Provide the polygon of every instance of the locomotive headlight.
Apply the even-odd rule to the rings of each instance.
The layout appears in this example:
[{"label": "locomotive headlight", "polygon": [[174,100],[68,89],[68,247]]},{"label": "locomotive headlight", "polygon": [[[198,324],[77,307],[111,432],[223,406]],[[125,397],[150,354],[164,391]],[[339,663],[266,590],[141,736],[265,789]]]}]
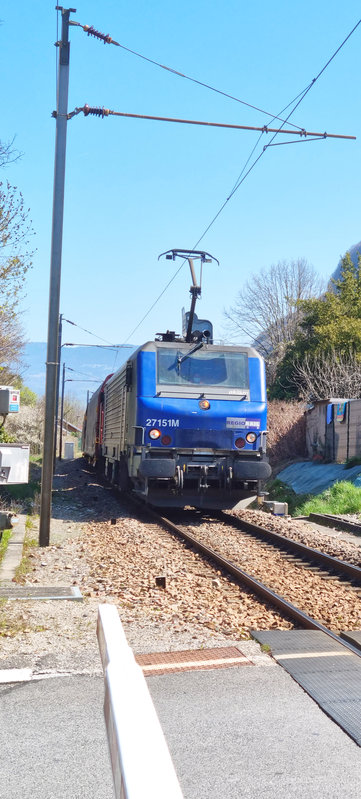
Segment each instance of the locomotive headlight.
[{"label": "locomotive headlight", "polygon": [[247,442],[252,444],[255,442],[257,437],[256,433],[252,432],[248,432],[250,433],[247,433],[246,438]]},{"label": "locomotive headlight", "polygon": [[210,407],[210,402],[207,400],[201,400],[199,403],[199,407],[204,410],[208,410]]},{"label": "locomotive headlight", "polygon": [[235,440],[235,446],[240,449],[244,447],[246,442],[245,443],[245,439],[241,437],[240,437]]},{"label": "locomotive headlight", "polygon": [[160,438],[161,434],[161,431],[155,428],[149,431],[149,436],[152,440],[156,440]]}]

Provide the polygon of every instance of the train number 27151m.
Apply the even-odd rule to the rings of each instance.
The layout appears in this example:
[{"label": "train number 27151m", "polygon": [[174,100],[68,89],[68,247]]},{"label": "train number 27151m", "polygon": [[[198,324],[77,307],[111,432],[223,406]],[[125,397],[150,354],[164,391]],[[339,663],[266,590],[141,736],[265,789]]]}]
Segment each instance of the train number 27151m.
[{"label": "train number 27151m", "polygon": [[147,420],[146,418],[146,426],[154,427],[158,426],[159,427],[169,427],[178,428],[179,426],[179,419],[152,419],[148,418]]}]

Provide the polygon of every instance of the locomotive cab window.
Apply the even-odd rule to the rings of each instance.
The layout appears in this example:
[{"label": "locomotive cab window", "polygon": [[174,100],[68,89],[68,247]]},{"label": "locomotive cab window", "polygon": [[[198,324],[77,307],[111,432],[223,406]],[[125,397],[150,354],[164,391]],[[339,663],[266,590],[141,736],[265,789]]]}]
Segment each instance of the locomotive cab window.
[{"label": "locomotive cab window", "polygon": [[228,388],[234,388],[247,391],[249,386],[248,371],[248,358],[246,353],[229,351],[225,352],[206,349],[200,349],[188,355],[189,349],[181,348],[158,348],[158,372],[157,381],[159,385],[178,386],[214,386]]}]

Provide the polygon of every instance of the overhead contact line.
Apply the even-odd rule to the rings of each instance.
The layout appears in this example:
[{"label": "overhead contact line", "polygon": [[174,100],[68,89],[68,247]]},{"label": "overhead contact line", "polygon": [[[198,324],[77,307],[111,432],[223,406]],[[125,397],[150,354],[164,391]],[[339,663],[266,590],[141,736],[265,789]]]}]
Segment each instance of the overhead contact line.
[{"label": "overhead contact line", "polygon": [[356,136],[323,132],[308,131],[304,128],[297,130],[290,130],[282,127],[278,128],[273,128],[266,125],[262,126],[251,126],[208,121],[192,120],[188,119],[138,114],[117,111],[102,107],[92,107],[86,104],[82,107],[78,107],[72,112],[68,114],[68,119],[82,112],[87,116],[91,115],[102,118],[110,116],[175,123],[231,129],[247,131],[254,131],[264,133],[283,134],[299,136],[305,138],[310,136],[323,139],[327,138],[348,139],[355,140]]},{"label": "overhead contact line", "polygon": [[83,331],[103,342],[109,345],[114,346],[111,341],[105,340],[105,339],[82,327],[78,324],[62,316],[63,322],[66,322],[73,326],[74,326]]},{"label": "overhead contact line", "polygon": [[[280,115],[273,115],[222,91],[159,63],[122,45],[107,34],[97,31],[94,27],[71,21],[70,24],[80,27],[89,35],[106,43],[115,45],[153,64],[177,75],[193,81],[205,87],[272,117],[272,121],[278,118],[282,123],[281,128],[275,129],[265,126],[261,128],[241,126],[236,126],[240,129],[256,130],[260,131],[260,136],[245,164],[242,171],[231,192],[198,240],[195,247],[199,244],[220,215],[225,207],[265,152],[268,147],[273,146],[273,140],[281,132],[287,132],[282,129],[309,91],[361,23],[360,19],[316,76],[300,94],[294,99],[298,101],[284,120]],[[78,108],[70,114],[69,118],[83,111],[85,114],[84,107],[89,109],[87,115],[92,114],[101,117],[112,115],[126,116],[136,118],[156,119],[158,121],[176,121],[191,124],[196,124],[226,127],[222,124],[164,118],[125,114],[124,112],[112,112],[108,109],[102,108],[92,108],[84,106],[83,108]],[[291,135],[300,135],[300,141],[320,140],[324,138],[347,138],[352,139],[356,137],[325,133],[316,135],[316,139],[306,139],[305,134],[309,136],[315,135],[289,122],[296,130],[290,131]],[[264,132],[273,132],[272,141],[264,146],[262,151],[244,175],[244,171]],[[182,264],[138,324],[133,330],[126,340],[137,330],[173,281],[184,265]],[[288,144],[296,142],[285,142],[282,144]]]},{"label": "overhead contact line", "polygon": [[[115,40],[108,34],[104,34],[94,28],[93,26],[85,25],[75,21],[70,21],[70,25],[82,28],[85,33],[89,36],[97,39],[103,41],[103,43],[112,44],[137,57],[172,74],[192,82],[218,94],[241,104],[265,115],[283,121],[282,117],[275,115],[241,99],[202,81],[161,63],[123,45]],[[300,127],[291,123],[295,129]]]},{"label": "overhead contact line", "polygon": [[[274,133],[270,142],[264,146],[262,150],[251,164],[246,173],[245,170],[263,135],[263,129],[258,139],[246,161],[240,174],[232,190],[199,238],[194,246],[195,250],[220,215],[235,193],[240,187],[269,147],[272,146],[277,133]],[[282,110],[286,110],[291,104],[296,103],[291,110],[283,124],[286,124],[296,109],[319,78],[359,25],[361,22],[361,18],[317,75],[300,94],[299,94]],[[184,262],[175,273],[161,293],[156,299],[137,325],[128,336],[126,342],[132,336],[152,310],[181,270],[184,264]],[[301,139],[297,142],[289,142],[292,143],[299,143],[307,140]],[[280,116],[274,116],[272,121],[275,119],[280,119]]]}]

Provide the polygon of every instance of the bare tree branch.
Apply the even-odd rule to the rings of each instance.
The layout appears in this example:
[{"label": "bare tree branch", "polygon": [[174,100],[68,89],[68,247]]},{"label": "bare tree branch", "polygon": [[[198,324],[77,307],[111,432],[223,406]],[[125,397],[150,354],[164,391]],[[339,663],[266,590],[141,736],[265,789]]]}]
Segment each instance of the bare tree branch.
[{"label": "bare tree branch", "polygon": [[233,336],[241,333],[256,346],[266,360],[269,384],[272,383],[277,365],[282,358],[288,343],[293,341],[302,317],[298,304],[299,300],[321,295],[323,286],[313,267],[303,258],[290,261],[281,261],[253,276],[239,293],[234,305],[228,310],[224,311],[228,330]]},{"label": "bare tree branch", "polygon": [[0,384],[10,384],[18,374],[22,365],[23,352],[25,347],[24,333],[18,321],[12,314],[7,312],[5,308],[0,308]]},{"label": "bare tree branch", "polygon": [[233,332],[240,330],[247,333],[254,340],[261,338],[269,342],[269,346],[273,348],[280,343],[284,344],[293,339],[299,323],[300,313],[297,303],[301,299],[306,299],[320,294],[323,287],[312,266],[308,264],[306,260],[301,258],[294,261],[281,261],[267,269],[263,269],[259,274],[254,276],[239,293],[235,303],[225,314],[230,323],[229,327]]},{"label": "bare tree branch", "polygon": [[[29,209],[25,208],[24,201],[20,191],[7,181],[0,182],[0,383],[10,383],[18,375],[22,362],[23,352],[25,344],[23,331],[15,314],[21,294],[27,272],[31,266],[33,252],[30,246],[30,240],[34,234],[29,216]],[[0,169],[21,158],[21,153],[14,148],[14,139],[8,142],[0,142]]]},{"label": "bare tree branch", "polygon": [[349,398],[359,398],[361,394],[361,360],[355,355],[344,355],[334,351],[326,354],[322,353],[312,356],[306,355],[302,361],[294,363],[293,379],[300,397],[312,402],[332,397]]},{"label": "bare tree branch", "polygon": [[22,153],[15,149],[14,145],[15,139],[14,135],[13,139],[8,142],[0,142],[0,168],[5,167],[11,163],[14,163],[22,157]]}]

